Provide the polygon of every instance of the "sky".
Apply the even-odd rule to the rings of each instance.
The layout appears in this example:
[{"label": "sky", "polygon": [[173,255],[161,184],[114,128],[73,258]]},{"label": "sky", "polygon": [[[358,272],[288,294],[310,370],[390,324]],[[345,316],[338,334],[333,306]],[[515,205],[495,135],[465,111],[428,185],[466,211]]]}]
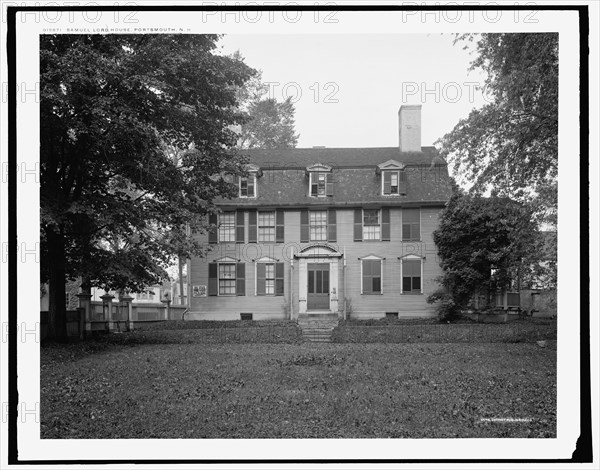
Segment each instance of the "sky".
[{"label": "sky", "polygon": [[483,84],[483,75],[477,71],[469,72],[469,64],[473,57],[459,45],[453,45],[453,36],[449,34],[298,34],[292,35],[270,34],[229,34],[219,41],[220,53],[227,54],[239,50],[249,66],[261,70],[263,82],[271,82],[270,92],[279,102],[291,95],[295,105],[296,132],[301,134],[297,146],[303,148],[315,146],[338,147],[389,147],[398,145],[398,111],[401,105],[422,104],[422,146],[431,145],[451,129],[474,108],[485,104],[485,95],[475,87]]}]

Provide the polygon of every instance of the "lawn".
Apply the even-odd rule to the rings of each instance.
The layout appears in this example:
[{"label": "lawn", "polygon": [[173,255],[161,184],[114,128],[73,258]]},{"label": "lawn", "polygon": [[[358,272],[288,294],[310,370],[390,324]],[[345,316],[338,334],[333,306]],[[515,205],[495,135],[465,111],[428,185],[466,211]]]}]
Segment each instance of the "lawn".
[{"label": "lawn", "polygon": [[[556,437],[556,349],[553,340],[544,348],[534,343],[388,344],[116,344],[88,342],[81,344],[44,346],[41,350],[41,438],[403,438]],[[494,419],[521,419],[526,421],[488,421]]]}]

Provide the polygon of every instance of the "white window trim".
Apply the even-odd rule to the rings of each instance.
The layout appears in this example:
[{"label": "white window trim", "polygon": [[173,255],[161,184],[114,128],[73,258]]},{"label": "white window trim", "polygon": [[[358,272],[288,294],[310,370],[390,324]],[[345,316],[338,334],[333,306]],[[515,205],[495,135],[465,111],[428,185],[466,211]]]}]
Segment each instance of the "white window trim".
[{"label": "white window trim", "polygon": [[[384,258],[372,254],[367,256],[360,258],[360,265],[361,269],[360,278],[360,290],[361,295],[384,295]],[[381,291],[378,293],[372,293],[366,294],[364,293],[363,276],[363,260],[380,260],[380,275]]]},{"label": "white window trim", "polygon": [[[387,197],[396,197],[400,196],[400,170],[398,169],[394,169],[392,170],[382,170],[381,173],[381,195]],[[394,194],[385,194],[384,191],[384,174],[387,172],[392,173],[396,173],[397,175],[398,187],[398,193]]]},{"label": "white window trim", "polygon": [[[275,258],[267,257],[262,257],[259,259],[255,260],[254,265],[254,294],[257,298],[258,295],[257,290],[257,282],[258,278],[257,271],[258,264],[262,263],[265,264],[275,264],[278,262]],[[261,295],[261,297],[268,296],[275,296],[275,292],[274,294],[267,294]]]},{"label": "white window trim", "polygon": [[[382,210],[381,208],[375,209],[364,209],[363,207],[362,212],[361,224],[362,234],[362,241],[365,242],[374,242],[381,241],[382,239]],[[378,212],[378,224],[380,229],[379,238],[375,239],[366,239],[364,235],[364,220],[365,210],[377,210]]]},{"label": "white window trim", "polygon": [[238,180],[238,196],[239,198],[250,199],[254,199],[256,198],[258,194],[257,177],[255,172],[250,172],[249,176],[245,179],[249,179],[252,178],[254,183],[254,195],[252,196],[243,196],[241,193],[241,182],[243,178],[240,176]]},{"label": "white window trim", "polygon": [[421,286],[420,290],[420,294],[423,294],[424,281],[423,274],[423,258],[419,256],[415,255],[406,255],[400,259],[400,294],[404,294],[403,287],[403,262],[406,260],[420,260],[420,272],[421,280],[420,284]]},{"label": "white window trim", "polygon": [[[269,209],[265,210],[257,210],[256,215],[257,219],[256,228],[256,237],[257,243],[268,244],[275,244],[277,241],[277,210],[273,209]],[[261,226],[259,222],[260,213],[273,213],[273,219],[274,241],[260,241],[260,230]],[[272,227],[270,226],[262,226],[265,227]]]}]

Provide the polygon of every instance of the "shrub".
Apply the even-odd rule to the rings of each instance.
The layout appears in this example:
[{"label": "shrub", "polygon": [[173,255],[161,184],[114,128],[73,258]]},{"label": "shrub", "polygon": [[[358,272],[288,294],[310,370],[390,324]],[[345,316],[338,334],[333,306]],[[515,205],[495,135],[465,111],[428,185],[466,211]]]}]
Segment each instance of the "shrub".
[{"label": "shrub", "polygon": [[459,318],[460,314],[460,308],[453,299],[452,296],[443,290],[438,290],[427,297],[427,302],[431,304],[436,304],[436,312],[437,316],[440,321],[453,321]]}]

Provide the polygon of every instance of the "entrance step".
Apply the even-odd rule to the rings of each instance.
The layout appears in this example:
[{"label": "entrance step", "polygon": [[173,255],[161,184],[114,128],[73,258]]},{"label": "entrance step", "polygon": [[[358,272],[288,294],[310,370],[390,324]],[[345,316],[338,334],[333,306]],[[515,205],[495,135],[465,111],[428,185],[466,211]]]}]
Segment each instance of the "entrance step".
[{"label": "entrance step", "polygon": [[331,342],[331,336],[334,329],[338,325],[339,319],[337,314],[301,314],[298,319],[298,324],[301,329],[304,341],[309,342]]}]

